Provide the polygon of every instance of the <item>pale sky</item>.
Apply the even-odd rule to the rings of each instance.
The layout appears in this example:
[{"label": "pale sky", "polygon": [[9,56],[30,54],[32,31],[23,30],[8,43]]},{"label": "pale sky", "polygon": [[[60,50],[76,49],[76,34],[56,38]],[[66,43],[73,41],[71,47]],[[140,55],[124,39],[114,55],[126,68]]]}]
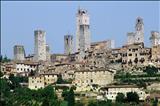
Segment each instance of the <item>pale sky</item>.
[{"label": "pale sky", "polygon": [[13,46],[17,44],[24,45],[26,54],[34,54],[34,30],[38,29],[42,29],[46,31],[46,40],[49,45],[51,49],[51,53],[64,53],[64,34],[72,34],[74,37],[74,42],[76,35],[76,13],[79,6],[82,8],[87,9],[90,16],[91,40],[93,41],[97,41],[110,39],[114,39],[116,47],[120,47],[126,43],[127,38],[126,33],[135,31],[135,21],[138,16],[142,17],[144,22],[145,36],[145,45],[150,47],[150,43],[149,39],[151,31],[160,31],[160,2],[158,1],[118,1],[112,1],[114,2],[108,1],[73,1],[75,2],[67,1],[59,1],[61,2],[56,1],[50,2],[52,1],[12,1],[14,2],[8,1],[1,1],[1,38],[2,42],[1,49],[2,55],[6,55],[11,58],[13,58]]}]

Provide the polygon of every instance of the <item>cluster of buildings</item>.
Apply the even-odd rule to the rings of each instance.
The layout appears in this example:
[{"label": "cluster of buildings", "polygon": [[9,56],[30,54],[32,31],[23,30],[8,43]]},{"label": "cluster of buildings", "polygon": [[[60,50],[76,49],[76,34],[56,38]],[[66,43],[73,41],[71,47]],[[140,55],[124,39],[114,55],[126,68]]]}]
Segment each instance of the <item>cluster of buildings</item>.
[{"label": "cluster of buildings", "polygon": [[23,45],[14,45],[14,59],[9,63],[4,63],[1,68],[3,72],[7,75],[12,73],[16,75],[27,76],[29,80],[28,85],[29,89],[36,89],[43,88],[50,84],[55,84],[60,74],[64,80],[72,80],[71,86],[72,85],[76,86],[76,92],[83,91],[89,91],[94,90],[95,85],[99,87],[103,87],[106,93],[107,97],[114,100],[116,96],[115,95],[120,91],[126,93],[126,91],[135,91],[144,97],[144,93],[138,87],[132,86],[113,86],[110,84],[114,83],[114,75],[117,70],[123,69],[127,71],[136,67],[143,67],[153,63],[156,67],[160,67],[160,33],[152,30],[150,39],[151,43],[151,47],[146,47],[144,44],[144,23],[142,17],[137,17],[135,27],[135,32],[131,32],[127,33],[127,43],[123,45],[123,46],[119,48],[115,48],[115,44],[114,40],[107,40],[95,42],[91,42],[90,23],[88,11],[83,9],[78,9],[76,16],[76,47],[74,47],[73,35],[68,35],[70,34],[64,36],[64,54],[51,54],[49,45],[47,45],[46,40],[46,32],[43,30],[34,30],[34,53],[27,56]]}]

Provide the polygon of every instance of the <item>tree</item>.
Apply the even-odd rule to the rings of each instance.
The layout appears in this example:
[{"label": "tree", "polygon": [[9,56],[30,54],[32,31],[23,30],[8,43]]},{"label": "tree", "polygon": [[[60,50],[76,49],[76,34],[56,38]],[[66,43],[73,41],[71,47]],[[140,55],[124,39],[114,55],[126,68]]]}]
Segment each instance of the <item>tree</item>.
[{"label": "tree", "polygon": [[153,105],[151,106],[158,106],[158,98],[155,98],[153,102]]},{"label": "tree", "polygon": [[57,84],[61,84],[64,83],[63,78],[62,80],[62,75],[60,75],[62,74],[58,75]]},{"label": "tree", "polygon": [[116,97],[116,102],[124,102],[125,98],[125,95],[122,93],[118,93]]},{"label": "tree", "polygon": [[75,100],[73,88],[71,86],[70,90],[66,89],[64,89],[62,93],[62,98],[63,96],[64,100],[68,102],[68,106],[74,106],[75,104]]},{"label": "tree", "polygon": [[135,92],[128,92],[127,95],[127,101],[130,102],[134,102],[138,103],[139,101],[139,97],[137,93]]},{"label": "tree", "polygon": [[89,101],[89,102],[88,106],[97,106],[97,103],[93,101]]},{"label": "tree", "polygon": [[147,68],[144,69],[144,73],[145,72],[149,75],[153,75],[157,73],[158,72],[158,68],[154,67],[156,66],[149,66],[151,65],[145,67]]},{"label": "tree", "polygon": [[74,92],[72,88],[71,88],[68,94],[68,106],[74,106],[75,105],[75,101]]},{"label": "tree", "polygon": [[3,75],[2,71],[0,71],[0,77],[4,76]]},{"label": "tree", "polygon": [[9,77],[10,82],[11,81],[10,85],[11,89],[16,89],[14,88],[20,87],[20,85],[18,80],[12,73]]}]

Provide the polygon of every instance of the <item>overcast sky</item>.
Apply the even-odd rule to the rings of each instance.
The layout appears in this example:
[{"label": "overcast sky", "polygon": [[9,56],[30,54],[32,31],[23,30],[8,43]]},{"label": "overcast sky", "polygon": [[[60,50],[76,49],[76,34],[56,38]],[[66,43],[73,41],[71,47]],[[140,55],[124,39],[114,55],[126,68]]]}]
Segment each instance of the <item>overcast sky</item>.
[{"label": "overcast sky", "polygon": [[149,38],[151,30],[160,31],[160,2],[156,1],[149,2],[143,1],[140,2],[136,1],[126,1],[122,2],[112,1],[114,2],[108,1],[102,1],[82,2],[78,1],[74,2],[68,1],[55,2],[47,1],[25,1],[21,2],[17,1],[12,2],[8,1],[3,1],[1,4],[1,40],[2,40],[1,44],[2,48],[1,49],[2,55],[7,55],[8,57],[13,58],[13,46],[17,44],[24,45],[26,54],[33,54],[34,50],[34,30],[38,29],[42,29],[46,31],[46,39],[51,49],[51,53],[64,53],[64,34],[73,34],[75,42],[76,24],[76,14],[78,7],[80,7],[88,10],[90,17],[91,39],[93,41],[97,41],[110,39],[114,39],[116,47],[120,47],[126,43],[127,38],[126,36],[127,32],[131,32],[135,31],[135,21],[138,16],[142,17],[144,21],[145,37],[145,45],[150,46]]}]

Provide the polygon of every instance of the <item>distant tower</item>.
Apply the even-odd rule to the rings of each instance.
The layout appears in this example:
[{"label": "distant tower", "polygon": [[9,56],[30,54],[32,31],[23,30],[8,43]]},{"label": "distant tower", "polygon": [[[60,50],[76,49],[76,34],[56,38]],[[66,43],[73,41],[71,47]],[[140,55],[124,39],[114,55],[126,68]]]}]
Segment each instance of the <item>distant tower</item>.
[{"label": "distant tower", "polygon": [[115,48],[115,41],[113,40],[107,40],[107,49],[111,49]]},{"label": "distant tower", "polygon": [[76,32],[76,52],[80,51],[80,52],[84,51],[83,52],[89,49],[90,49],[90,29],[89,20],[89,16],[87,11],[83,9],[78,9],[78,12],[76,18],[76,25],[77,23]]},{"label": "distant tower", "polygon": [[154,46],[160,45],[160,33],[155,31],[152,31],[151,33],[150,42],[151,40],[151,44],[152,48]]},{"label": "distant tower", "polygon": [[135,33],[133,32],[128,32],[127,35],[127,42],[128,46],[129,44],[133,44],[135,41]]},{"label": "distant tower", "polygon": [[41,61],[39,60],[46,61],[46,40],[45,35],[46,37],[46,32],[41,30],[35,30],[34,33],[35,38],[35,42],[34,53],[35,53],[34,60],[37,61]]},{"label": "distant tower", "polygon": [[135,43],[142,43],[143,42],[144,44],[144,26],[143,19],[140,17],[139,16],[136,20],[135,31],[136,29],[135,36]]},{"label": "distant tower", "polygon": [[46,46],[46,60],[49,61],[51,60],[50,49],[49,45],[47,43]]},{"label": "distant tower", "polygon": [[14,48],[14,60],[25,60],[25,53],[24,46],[20,45],[15,45]]},{"label": "distant tower", "polygon": [[65,51],[64,50],[65,54],[72,54],[73,52],[73,36],[71,35],[65,35],[64,38],[64,45],[65,49],[64,47]]}]

